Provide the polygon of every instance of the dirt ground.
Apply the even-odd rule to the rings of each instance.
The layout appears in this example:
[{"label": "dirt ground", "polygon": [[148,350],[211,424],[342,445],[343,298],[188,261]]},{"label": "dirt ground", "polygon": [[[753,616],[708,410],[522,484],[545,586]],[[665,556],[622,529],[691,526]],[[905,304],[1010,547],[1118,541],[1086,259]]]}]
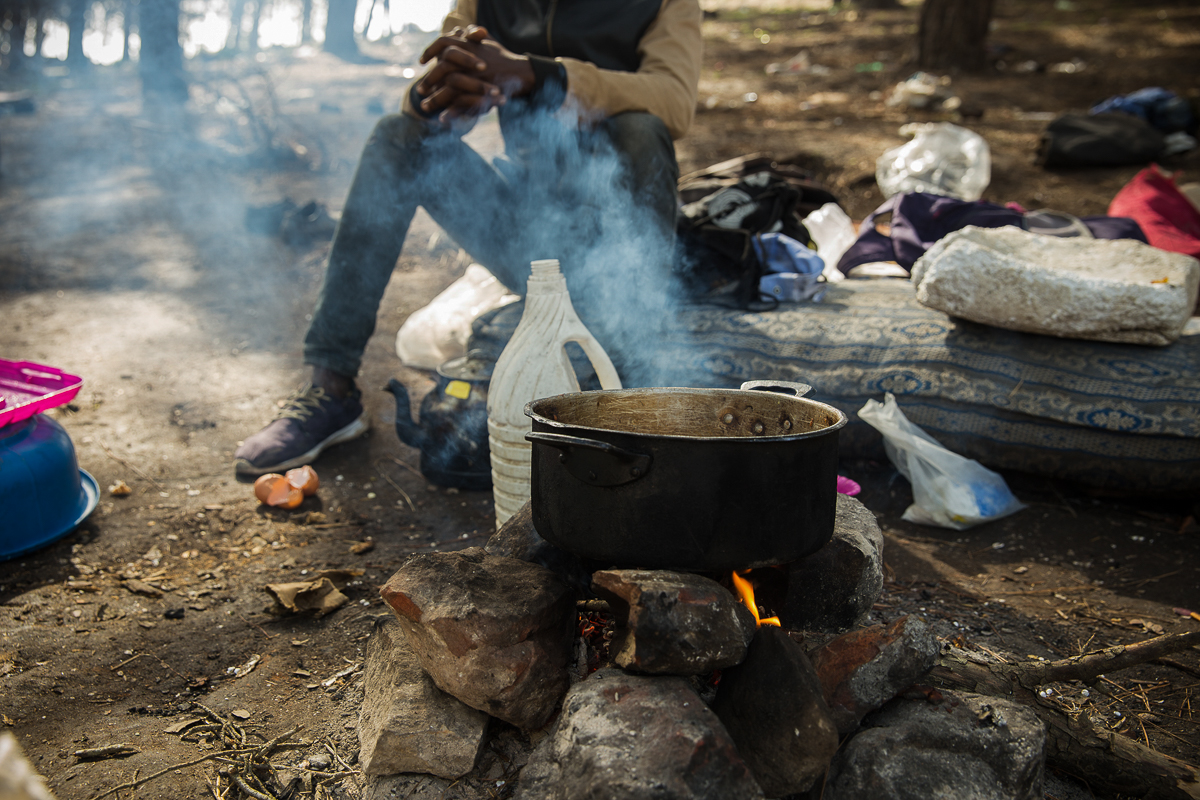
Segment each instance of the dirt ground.
[{"label": "dirt ground", "polygon": [[[360,381],[374,429],[366,438],[331,450],[317,462],[322,490],[293,512],[266,509],[233,476],[231,454],[238,441],[268,422],[278,400],[303,379],[299,346],[319,284],[326,243],[292,246],[245,229],[245,209],[289,199],[340,208],[362,142],[380,113],[397,105],[419,42],[373,48],[379,64],[347,65],[320,54],[272,51],[256,60],[193,61],[193,99],[183,119],[143,107],[131,70],[120,66],[71,75],[56,67],[25,83],[36,91],[37,114],[0,119],[0,356],[52,364],[86,379],[76,402],[56,414],[102,491],[100,506],[78,531],[36,554],[0,565],[0,717],[62,800],[94,798],[124,783],[169,770],[124,797],[179,798],[210,796],[220,761],[181,766],[216,751],[167,729],[208,709],[233,718],[257,742],[301,726],[306,747],[278,755],[278,762],[318,764],[322,796],[356,796],[356,720],[364,643],[383,608],[376,589],[408,554],[482,544],[493,530],[491,495],[429,487],[416,471],[417,457],[392,431],[393,403],[381,387],[395,375],[419,395],[432,385],[429,375],[400,365],[393,338],[401,322],[462,272],[455,249],[429,243],[437,227],[420,213],[383,303]],[[1175,609],[1200,610],[1200,534],[1191,497],[1104,497],[1046,476],[1007,476],[1027,511],[962,533],[918,526],[899,519],[910,500],[909,484],[885,463],[845,463],[885,531],[888,580],[875,620],[920,613],[946,637],[1024,658],[1052,658],[1200,627]],[[886,107],[890,87],[910,74],[917,9],[834,12],[815,3],[708,1],[700,112],[677,151],[684,173],[745,152],[768,152],[810,167],[859,219],[883,200],[874,182],[874,159],[900,142],[900,124],[944,117]],[[983,75],[952,77],[971,127],[987,137],[993,156],[992,200],[1096,215],[1138,168],[1045,172],[1031,162],[1046,116],[1154,84],[1200,100],[1200,8],[1189,2],[1000,0],[990,43],[1002,65]],[[1089,698],[1115,729],[1192,764],[1200,762],[1200,652],[1193,650],[1105,678]],[[263,586],[337,568],[364,571],[345,590],[350,602],[322,620],[270,616]],[[469,797],[508,797],[513,786],[471,775],[455,789]],[[130,742],[141,751],[124,759],[80,761],[74,750]],[[826,75],[766,74],[804,48]],[[487,119],[470,136],[480,150],[499,149],[498,128]],[[1200,178],[1200,152],[1166,161],[1192,181]],[[105,491],[120,480],[134,489],[126,498]]]}]

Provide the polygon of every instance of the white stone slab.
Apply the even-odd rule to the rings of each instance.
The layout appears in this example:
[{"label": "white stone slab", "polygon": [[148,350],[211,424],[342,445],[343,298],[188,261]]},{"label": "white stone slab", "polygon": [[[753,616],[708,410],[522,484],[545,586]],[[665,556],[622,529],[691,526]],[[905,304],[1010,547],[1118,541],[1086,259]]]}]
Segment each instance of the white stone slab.
[{"label": "white stone slab", "polygon": [[1160,250],[1137,241],[1062,238],[1030,233],[1012,226],[990,229],[969,226],[940,240],[914,265],[912,276],[918,301],[953,316],[1008,329],[1063,337],[1149,345],[1167,345],[1179,338],[1195,307],[1200,286],[1200,261],[1185,255]]}]

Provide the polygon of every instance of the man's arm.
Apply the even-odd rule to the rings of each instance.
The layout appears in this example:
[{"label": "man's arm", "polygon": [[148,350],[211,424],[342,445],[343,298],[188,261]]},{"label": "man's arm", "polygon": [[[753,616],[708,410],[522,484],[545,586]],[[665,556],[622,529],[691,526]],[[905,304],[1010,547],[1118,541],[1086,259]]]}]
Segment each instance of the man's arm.
[{"label": "man's arm", "polygon": [[566,68],[569,103],[572,99],[584,114],[597,113],[608,115],[631,111],[645,111],[657,116],[665,123],[673,138],[683,138],[694,116],[703,47],[701,28],[702,13],[697,0],[664,0],[662,9],[637,46],[642,59],[638,72],[606,70],[587,62],[566,58],[556,59]]}]

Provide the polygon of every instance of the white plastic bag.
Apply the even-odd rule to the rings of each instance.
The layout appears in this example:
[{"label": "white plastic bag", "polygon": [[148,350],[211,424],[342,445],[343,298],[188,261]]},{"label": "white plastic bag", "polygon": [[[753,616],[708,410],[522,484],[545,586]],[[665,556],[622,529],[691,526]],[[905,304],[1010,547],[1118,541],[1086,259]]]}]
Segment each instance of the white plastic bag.
[{"label": "white plastic bag", "polygon": [[990,182],[990,151],[985,140],[976,133],[950,123],[905,124],[900,130],[901,135],[915,134],[912,141],[884,153],[877,161],[876,180],[885,198],[901,192],[929,192],[970,201],[978,200]]},{"label": "white plastic bag", "polygon": [[891,393],[886,393],[884,404],[870,399],[858,413],[860,418],[883,434],[887,456],[912,485],[914,500],[902,518],[915,523],[961,530],[1014,513],[1026,506],[1014,497],[1001,476],[978,463],[950,451],[905,417]]},{"label": "white plastic bag", "polygon": [[426,306],[410,315],[397,334],[396,353],[406,366],[424,369],[435,369],[450,359],[464,355],[473,320],[485,312],[520,299],[511,293],[483,266],[473,263],[468,266],[464,275],[449,286]]},{"label": "white plastic bag", "polygon": [[837,282],[842,280],[846,277],[837,269],[837,265],[843,255],[856,241],[857,237],[851,218],[835,203],[827,203],[807,216],[802,222],[817,246],[817,252],[825,262],[823,274],[828,282]]}]

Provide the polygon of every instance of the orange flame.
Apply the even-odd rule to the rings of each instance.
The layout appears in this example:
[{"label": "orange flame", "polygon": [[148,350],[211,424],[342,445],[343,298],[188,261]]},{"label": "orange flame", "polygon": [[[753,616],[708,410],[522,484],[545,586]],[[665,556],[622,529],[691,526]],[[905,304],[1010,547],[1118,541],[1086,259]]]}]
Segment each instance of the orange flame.
[{"label": "orange flame", "polygon": [[751,570],[747,569],[740,572],[734,571],[731,576],[733,584],[742,602],[752,613],[756,621],[757,626],[768,625],[781,627],[781,623],[778,617],[761,618],[755,599],[754,589],[751,583],[741,576],[748,574]]}]

